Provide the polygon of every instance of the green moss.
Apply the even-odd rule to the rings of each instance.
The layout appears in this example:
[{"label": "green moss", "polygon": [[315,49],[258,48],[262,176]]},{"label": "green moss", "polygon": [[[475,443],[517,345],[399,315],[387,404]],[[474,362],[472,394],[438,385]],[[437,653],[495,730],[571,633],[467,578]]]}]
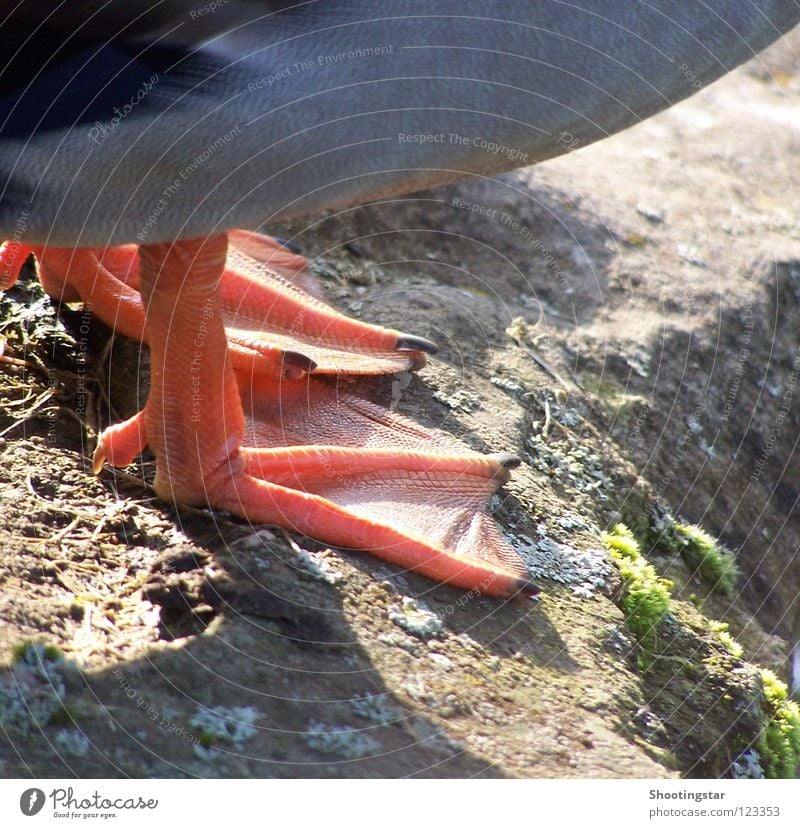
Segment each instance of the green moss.
[{"label": "green moss", "polygon": [[796,702],[789,699],[787,686],[770,670],[762,668],[761,673],[768,718],[757,743],[757,748],[766,765],[766,774],[768,778],[795,778],[800,760],[800,707]]},{"label": "green moss", "polygon": [[734,595],[739,573],[734,554],[699,526],[676,521],[668,514],[663,514],[655,529],[655,545],[673,554],[680,554],[688,568],[706,582],[713,591],[719,592],[730,597]]},{"label": "green moss", "polygon": [[212,733],[206,731],[202,731],[198,734],[197,739],[201,746],[208,748],[214,745],[217,740],[216,736]]},{"label": "green moss", "polygon": [[64,657],[61,651],[56,645],[46,645],[43,652],[45,659],[51,662],[55,662],[59,661]]},{"label": "green moss", "polygon": [[25,640],[14,645],[12,649],[12,657],[14,663],[18,663],[24,660],[29,660],[39,658],[52,662],[60,661],[64,656],[58,647],[54,645],[42,645],[33,640]]},{"label": "green moss", "polygon": [[627,627],[644,647],[648,650],[652,649],[657,627],[669,610],[671,582],[659,577],[652,565],[648,563],[641,553],[639,546],[630,530],[623,524],[619,523],[608,533],[603,533],[603,540],[619,570],[623,581],[623,588],[618,603],[624,614]]},{"label": "green moss", "polygon": [[739,572],[733,553],[722,545],[714,538],[698,526],[679,523],[675,523],[675,532],[682,543],[681,554],[688,567],[699,574],[714,590],[728,596],[734,595]]},{"label": "green moss", "polygon": [[33,642],[29,641],[14,644],[12,650],[12,658],[14,663],[18,663],[23,660],[26,654],[30,648]]},{"label": "green moss", "polygon": [[[654,663],[656,636],[660,623],[670,611],[670,582],[660,577],[643,556],[637,540],[627,526],[620,523],[603,536],[603,540],[619,570],[623,581],[623,589],[617,602],[625,616],[626,624],[642,646],[637,660],[643,672],[647,673]],[[760,773],[759,761],[763,762],[767,778],[795,778],[800,766],[800,705],[789,698],[787,686],[770,670],[759,669],[764,692],[762,705],[767,718],[751,751],[755,769]],[[699,527],[677,523],[668,516],[657,528],[659,534],[658,545],[681,553],[686,561],[717,589],[729,593],[733,591],[738,574],[732,554]],[[743,648],[729,632],[727,624],[707,619],[709,630],[735,659],[743,658]],[[731,668],[727,660],[718,653],[705,660],[705,665],[717,663],[727,671]],[[737,696],[732,693],[727,693],[721,698],[730,705]],[[685,665],[687,676],[695,665],[687,658]],[[676,656],[669,656],[671,671],[675,672]],[[673,611],[681,620],[679,601]],[[739,768],[739,775],[753,775],[748,771]],[[692,684],[700,683],[700,677],[693,677]],[[746,751],[739,758],[751,755]]]},{"label": "green moss", "polygon": [[710,620],[708,622],[710,630],[716,633],[720,641],[735,658],[742,658],[743,654],[743,647],[733,637],[728,631],[729,625],[726,623]]},{"label": "green moss", "polygon": [[85,616],[85,605],[80,599],[76,599],[71,604],[69,608],[69,613],[72,620],[79,622],[83,620]]}]

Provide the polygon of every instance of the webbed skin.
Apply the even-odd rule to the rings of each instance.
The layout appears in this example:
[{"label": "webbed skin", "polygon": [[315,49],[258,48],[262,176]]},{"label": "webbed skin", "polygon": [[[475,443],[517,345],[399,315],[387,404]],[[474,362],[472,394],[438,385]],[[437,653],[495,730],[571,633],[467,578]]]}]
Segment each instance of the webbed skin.
[{"label": "webbed skin", "polygon": [[84,4],[70,15],[58,7],[42,26],[31,4],[0,3],[11,49],[0,83],[0,228],[10,241],[0,251],[0,286],[12,285],[26,256],[35,254],[47,292],[61,300],[83,299],[105,322],[151,346],[151,393],[144,410],[100,435],[94,464],[126,465],[147,445],[156,455],[155,490],[166,501],[222,508],[255,523],[274,523],[335,545],[363,549],[436,580],[501,597],[539,591],[487,513],[487,501],[519,461],[510,455],[477,455],[358,400],[329,394],[317,375],[376,374],[418,369],[437,348],[421,337],[348,319],[317,300],[306,287],[305,261],[253,231],[273,221],[538,163],[626,128],[688,96],[765,47],[800,19],[800,6],[782,2],[583,2],[405,2],[391,5],[322,0],[301,5],[231,2],[214,14],[199,14],[196,5],[170,2],[156,12],[143,3]]}]

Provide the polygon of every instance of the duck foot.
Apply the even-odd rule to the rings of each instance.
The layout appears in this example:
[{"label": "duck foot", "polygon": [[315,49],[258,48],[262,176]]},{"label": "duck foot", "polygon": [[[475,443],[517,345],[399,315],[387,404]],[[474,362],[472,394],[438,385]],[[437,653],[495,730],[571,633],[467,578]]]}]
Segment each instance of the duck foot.
[{"label": "duck foot", "polygon": [[[426,354],[437,353],[437,345],[425,339],[349,318],[323,301],[318,286],[308,272],[308,261],[265,235],[236,230],[228,232],[229,245],[223,276],[220,282],[218,307],[224,321],[234,369],[246,375],[258,374],[278,378],[296,378],[309,373],[322,374],[375,375],[417,370],[425,364]],[[135,245],[76,249],[27,245],[8,241],[0,250],[0,289],[6,289],[16,280],[20,266],[31,253],[36,257],[39,275],[46,292],[58,302],[83,302],[97,317],[120,333],[149,344],[140,286],[140,248]]]},{"label": "duck foot", "polygon": [[[137,251],[76,253],[69,261],[92,265],[103,294],[122,301],[129,322],[151,346],[151,392],[143,412],[101,434],[94,462],[125,466],[148,444],[156,456],[155,489],[161,498],[177,503],[221,508],[254,523],[275,524],[332,545],[366,551],[441,582],[490,595],[536,594],[521,560],[503,538],[486,509],[490,497],[505,481],[516,459],[509,455],[481,456],[450,440],[348,393],[330,379],[285,371],[261,370],[255,357],[237,365],[236,347],[228,347],[230,332],[254,331],[254,327],[284,330],[288,319],[294,319],[279,353],[305,355],[307,344],[326,340],[314,357],[314,372],[329,359],[328,373],[341,373],[334,357],[352,334],[362,349],[355,357],[382,370],[399,355],[401,370],[420,364],[427,342],[345,318],[315,300],[309,288],[288,279],[276,296],[253,286],[252,263],[245,268],[236,263],[239,254],[259,263],[250,242],[231,248],[224,234],[206,239],[143,246]],[[82,298],[90,277],[63,281],[62,294],[74,288]],[[251,289],[262,299],[258,311],[251,311]],[[100,295],[90,281],[89,297]],[[424,346],[405,353],[410,343]],[[303,321],[297,326],[294,308]]]}]

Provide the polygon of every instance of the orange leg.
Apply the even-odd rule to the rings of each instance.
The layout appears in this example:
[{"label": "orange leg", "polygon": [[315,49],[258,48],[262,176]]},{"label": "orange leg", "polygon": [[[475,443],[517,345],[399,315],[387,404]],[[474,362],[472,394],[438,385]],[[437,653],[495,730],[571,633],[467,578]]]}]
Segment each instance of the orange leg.
[{"label": "orange leg", "polygon": [[[307,374],[384,374],[417,369],[425,364],[425,353],[435,353],[437,347],[427,340],[351,319],[326,304],[316,295],[307,271],[307,261],[261,234],[233,231],[220,288],[220,305],[235,370],[247,376],[260,375],[276,378],[297,378]],[[137,246],[75,249],[10,244],[0,254],[0,264],[5,259],[7,273],[20,266],[29,253],[35,253],[43,286],[51,296],[61,302],[84,301],[101,320],[119,332],[148,344],[142,301],[139,291],[140,265]],[[9,286],[17,276],[7,275],[3,281]]]},{"label": "orange leg", "polygon": [[[389,346],[395,353],[423,341],[349,320],[315,301],[303,287],[290,280],[278,292],[253,277],[251,264],[241,269],[237,257],[263,252],[262,236],[254,242],[235,235],[236,250],[229,252],[225,236],[140,247],[138,268],[131,250],[77,251],[72,259],[89,267],[78,287],[70,277],[55,287],[66,297],[90,288],[92,296],[133,297],[125,311],[151,345],[151,393],[144,411],[102,433],[95,456],[96,469],[105,461],[125,466],[149,443],[157,459],[156,492],[172,502],[222,508],[254,522],[276,524],[338,546],[362,549],[440,581],[492,595],[536,594],[521,561],[503,539],[485,509],[489,498],[506,479],[515,457],[476,455],[407,421],[313,378],[289,380],[286,372],[255,370],[238,362],[236,346],[229,348],[225,324],[235,331],[256,319],[285,330],[287,314],[304,313],[297,339],[302,342],[328,337],[331,327],[343,346],[348,335],[362,340],[362,354],[370,358]],[[326,436],[337,445],[304,446]],[[251,288],[260,308],[248,311]],[[101,292],[91,285],[92,278],[105,282]],[[266,280],[274,283],[284,276],[274,274]],[[41,256],[46,270],[48,251]]]},{"label": "orange leg", "polygon": [[16,281],[20,267],[31,253],[36,256],[40,278],[45,291],[59,302],[83,301],[109,326],[130,337],[142,341],[144,337],[144,311],[138,288],[138,266],[136,262],[136,247],[131,245],[104,250],[91,248],[52,248],[8,242],[0,248],[0,290],[7,289]]},{"label": "orange leg", "polygon": [[[409,531],[404,531],[317,494],[293,487],[313,488],[316,481],[329,479],[329,471],[358,479],[360,473],[375,474],[378,481],[420,471],[431,479],[439,475],[494,481],[503,477],[504,462],[495,458],[432,458],[410,452],[393,462],[390,452],[360,452],[334,447],[323,449],[298,448],[275,451],[241,450],[245,420],[219,307],[218,284],[223,274],[226,256],[225,236],[142,247],[141,287],[146,307],[146,323],[151,344],[151,390],[143,418],[148,441],[157,458],[156,490],[161,497],[181,503],[220,507],[254,522],[276,524],[335,545],[368,550],[379,556],[447,583],[496,595],[507,595],[522,591],[532,593],[536,589],[524,578],[521,564],[515,569],[439,547]],[[263,480],[261,475],[282,481]]]}]

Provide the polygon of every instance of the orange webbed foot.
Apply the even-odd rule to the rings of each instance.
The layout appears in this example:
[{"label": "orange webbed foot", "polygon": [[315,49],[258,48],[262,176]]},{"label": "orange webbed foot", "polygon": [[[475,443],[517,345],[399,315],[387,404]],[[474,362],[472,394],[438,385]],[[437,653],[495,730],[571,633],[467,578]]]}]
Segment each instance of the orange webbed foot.
[{"label": "orange webbed foot", "polygon": [[[327,540],[335,545],[366,549],[387,561],[419,571],[434,579],[493,595],[508,595],[518,591],[531,595],[539,591],[528,581],[527,571],[516,551],[505,541],[488,509],[491,498],[507,480],[520,459],[508,454],[480,455],[450,437],[425,428],[325,380],[311,377],[301,381],[274,383],[262,379],[240,388],[246,417],[241,455],[246,471],[252,476],[324,498],[338,507],[352,534],[347,541]],[[360,544],[353,541],[366,526],[368,535]],[[324,438],[335,445],[312,445]]]},{"label": "orange webbed foot", "polygon": [[[490,595],[537,594],[518,555],[503,538],[487,509],[491,497],[507,480],[518,459],[511,455],[480,455],[451,440],[319,379],[273,381],[260,378],[240,391],[245,413],[241,447],[234,450],[215,468],[197,475],[191,488],[180,482],[186,471],[186,455],[171,465],[169,485],[162,495],[180,502],[219,507],[256,523],[270,523],[340,547],[369,551],[386,561],[420,572],[435,580]],[[145,444],[148,420],[146,411],[103,432],[94,458],[97,469],[104,460],[114,465],[128,465]],[[219,444],[225,433],[207,425],[198,429],[196,446]],[[336,441],[330,445],[313,445],[314,439]],[[232,412],[229,422],[238,422],[238,412]],[[204,462],[198,447],[196,463]]]},{"label": "orange webbed foot", "polygon": [[[418,369],[425,364],[425,355],[438,351],[433,342],[397,331],[362,322],[344,315],[322,300],[318,286],[308,273],[308,260],[293,253],[271,238],[255,233],[232,230],[229,234],[229,248],[225,270],[220,285],[220,303],[235,369],[245,374],[262,373],[273,376],[273,372],[265,372],[260,357],[266,349],[278,347],[285,352],[300,352],[314,364],[307,372],[317,374],[378,375]],[[297,377],[299,373],[283,375]]]},{"label": "orange webbed foot", "polygon": [[[264,237],[234,233],[230,250],[225,236],[132,248],[57,254],[39,251],[44,279],[65,298],[90,296],[107,308],[124,304],[128,327],[138,329],[151,348],[151,393],[143,412],[106,430],[99,439],[94,464],[126,465],[148,444],[158,460],[155,487],[161,497],[179,503],[223,508],[253,522],[275,524],[337,546],[364,550],[442,582],[492,595],[536,594],[521,560],[504,539],[486,509],[490,498],[507,477],[515,459],[502,455],[485,457],[306,373],[378,373],[419,367],[429,346],[428,342],[346,318],[315,298],[305,270],[305,262]],[[270,349],[278,357],[279,370],[269,363]],[[82,277],[72,276],[79,262],[85,268]]]},{"label": "orange webbed foot", "polygon": [[[309,272],[307,259],[291,252],[271,238],[252,232],[230,231],[230,244],[219,289],[219,307],[225,326],[234,370],[246,375],[259,374],[275,378],[296,378],[309,374],[385,374],[421,368],[425,361],[425,354],[437,351],[435,345],[427,340],[348,318],[324,302]],[[119,332],[149,344],[140,287],[140,264],[137,245],[76,249],[25,245],[9,242],[0,251],[0,265],[6,265],[2,283],[13,284],[20,266],[31,252],[35,255],[40,278],[47,293],[60,302],[83,301],[97,317]]]}]

